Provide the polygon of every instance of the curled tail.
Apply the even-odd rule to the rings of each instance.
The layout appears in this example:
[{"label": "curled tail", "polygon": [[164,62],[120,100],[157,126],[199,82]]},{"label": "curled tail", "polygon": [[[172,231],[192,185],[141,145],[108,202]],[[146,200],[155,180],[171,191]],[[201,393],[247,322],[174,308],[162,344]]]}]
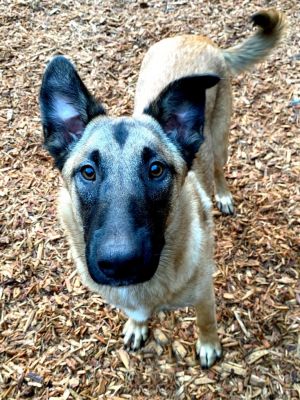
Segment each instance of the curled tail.
[{"label": "curled tail", "polygon": [[269,55],[272,50],[280,41],[284,33],[286,26],[286,22],[283,14],[274,9],[269,9],[260,11],[253,15],[251,19],[254,25],[259,27],[256,33],[239,45],[222,51],[225,60],[232,74],[237,74],[250,68],[254,64],[261,61],[264,58]]}]

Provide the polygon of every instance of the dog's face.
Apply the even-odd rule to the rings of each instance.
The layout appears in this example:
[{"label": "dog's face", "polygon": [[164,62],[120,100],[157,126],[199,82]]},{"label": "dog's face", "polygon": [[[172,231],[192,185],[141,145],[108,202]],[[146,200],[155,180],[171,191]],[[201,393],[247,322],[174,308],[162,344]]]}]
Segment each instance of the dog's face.
[{"label": "dog's face", "polygon": [[158,125],[149,117],[139,119],[127,118],[111,118],[103,116],[90,123],[83,137],[65,163],[62,173],[78,215],[78,223],[83,227],[85,244],[85,255],[89,272],[94,281],[98,283],[112,285],[127,285],[149,280],[157,269],[160,254],[164,244],[164,232],[167,218],[171,207],[172,199],[176,194],[176,189],[181,183],[181,177],[185,175],[186,166],[181,157],[178,157],[173,145],[166,143]]},{"label": "dog's face", "polygon": [[144,115],[135,118],[131,117],[113,118],[106,116],[104,109],[88,92],[71,63],[62,57],[56,57],[46,69],[41,90],[40,100],[46,147],[54,158],[57,166],[61,172],[70,196],[77,226],[73,229],[83,233],[81,247],[85,249],[84,257],[90,276],[96,283],[113,286],[125,286],[150,280],[155,273],[159,264],[160,255],[165,243],[164,236],[169,217],[186,175],[203,140],[204,113],[205,107],[205,89],[217,83],[219,78],[212,75],[204,75],[183,78],[171,84],[149,105]]}]

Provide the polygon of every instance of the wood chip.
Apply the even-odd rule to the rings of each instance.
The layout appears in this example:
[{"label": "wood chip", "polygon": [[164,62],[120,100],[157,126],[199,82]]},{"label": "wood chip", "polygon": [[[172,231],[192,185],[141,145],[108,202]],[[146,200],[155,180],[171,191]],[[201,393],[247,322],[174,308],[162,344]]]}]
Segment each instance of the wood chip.
[{"label": "wood chip", "polygon": [[159,344],[152,340],[153,341],[149,341],[145,347],[142,350],[143,353],[150,353],[155,354],[159,356],[163,353],[163,348]]},{"label": "wood chip", "polygon": [[269,354],[269,350],[263,349],[265,350],[259,350],[255,351],[248,356],[247,359],[248,364],[252,364],[256,362],[261,358],[268,354]]},{"label": "wood chip", "polygon": [[254,386],[264,387],[266,384],[266,379],[264,377],[260,377],[253,374],[251,374],[250,379],[250,384]]},{"label": "wood chip", "polygon": [[127,369],[129,369],[130,359],[129,354],[123,349],[119,349],[118,352],[118,354],[122,362]]},{"label": "wood chip", "polygon": [[224,362],[221,365],[221,367],[224,371],[228,372],[233,373],[240,376],[246,377],[247,373],[247,369],[238,364],[230,362]]},{"label": "wood chip", "polygon": [[187,350],[185,348],[179,341],[175,340],[172,344],[172,348],[174,353],[176,357],[176,358],[180,359],[184,359],[187,354]]},{"label": "wood chip", "polygon": [[194,380],[194,384],[197,385],[204,385],[211,384],[215,383],[215,381],[205,376],[204,377],[198,378]]},{"label": "wood chip", "polygon": [[169,342],[169,340],[165,334],[159,329],[154,329],[153,331],[153,335],[155,339],[160,345],[164,346],[168,344]]}]

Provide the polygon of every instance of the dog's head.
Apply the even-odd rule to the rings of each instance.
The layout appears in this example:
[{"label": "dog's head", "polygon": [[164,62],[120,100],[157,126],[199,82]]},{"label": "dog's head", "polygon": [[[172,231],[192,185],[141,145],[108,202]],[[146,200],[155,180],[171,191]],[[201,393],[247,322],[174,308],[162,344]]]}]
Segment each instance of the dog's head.
[{"label": "dog's head", "polygon": [[52,156],[61,173],[72,200],[73,213],[75,217],[73,231],[83,232],[82,246],[85,250],[85,260],[90,276],[96,283],[114,286],[122,286],[148,281],[156,272],[164,243],[164,234],[169,214],[195,156],[203,140],[205,101],[205,90],[215,85],[220,79],[214,75],[201,75],[185,77],[169,84],[163,91],[149,106],[140,117],[127,117],[113,118],[107,116],[103,107],[93,98],[84,85],[72,64],[61,55],[51,61],[44,74],[40,95],[40,103],[45,142],[45,146]]}]

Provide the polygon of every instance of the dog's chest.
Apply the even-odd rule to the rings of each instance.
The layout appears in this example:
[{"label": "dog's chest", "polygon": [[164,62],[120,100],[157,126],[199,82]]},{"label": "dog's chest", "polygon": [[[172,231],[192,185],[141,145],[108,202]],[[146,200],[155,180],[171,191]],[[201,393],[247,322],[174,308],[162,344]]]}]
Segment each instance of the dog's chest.
[{"label": "dog's chest", "polygon": [[111,296],[114,298],[106,299],[117,307],[124,311],[127,316],[139,322],[147,320],[151,315],[153,311],[153,307],[148,300],[146,302],[146,296],[142,296],[141,293],[126,287],[118,288],[117,292],[117,296]]},{"label": "dog's chest", "polygon": [[177,293],[171,293],[167,296],[159,296],[157,293],[156,296],[151,296],[149,293],[135,292],[127,288],[120,288],[118,291],[118,296],[113,299],[106,299],[118,308],[119,308],[130,318],[136,321],[141,322],[145,321],[151,317],[151,315],[160,311],[167,311],[189,306],[194,306],[197,296],[195,289],[197,285],[193,287],[187,287],[186,290],[181,290]]}]

